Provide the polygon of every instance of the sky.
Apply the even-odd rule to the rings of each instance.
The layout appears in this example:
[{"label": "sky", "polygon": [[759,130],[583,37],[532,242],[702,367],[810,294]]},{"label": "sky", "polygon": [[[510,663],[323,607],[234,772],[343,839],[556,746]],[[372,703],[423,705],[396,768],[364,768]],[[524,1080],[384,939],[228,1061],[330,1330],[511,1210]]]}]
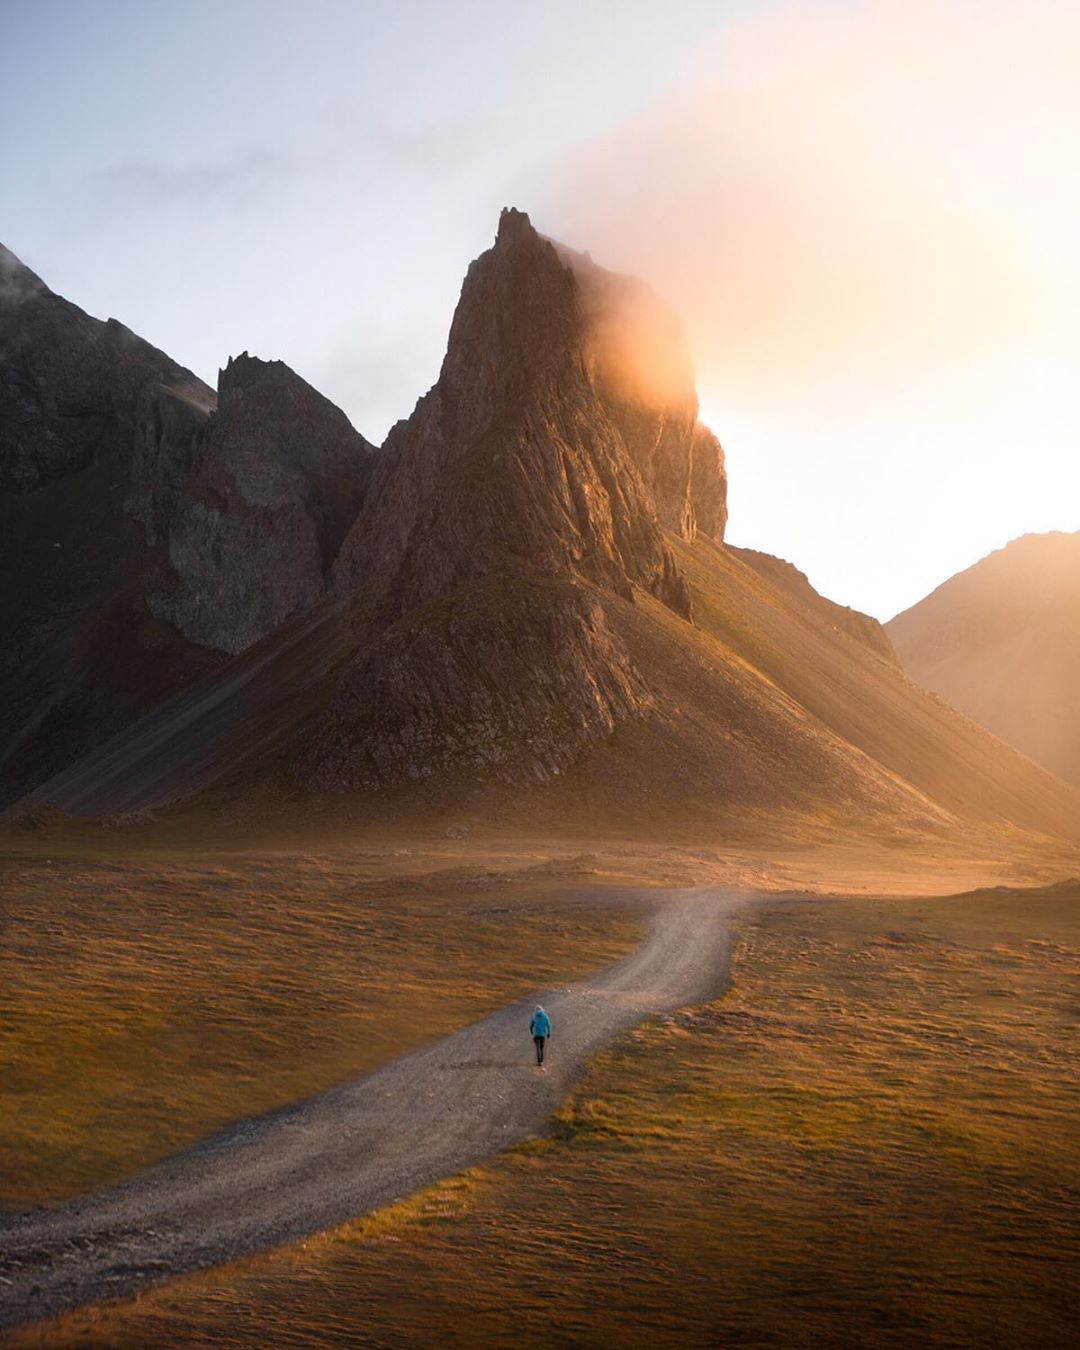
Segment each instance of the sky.
[{"label": "sky", "polygon": [[282,359],[339,405],[375,443],[435,380],[466,264],[491,243],[502,205],[528,210],[537,229],[645,279],[679,309],[694,352],[703,415],[728,452],[731,540],[793,560],[826,596],[886,619],[993,549],[1024,532],[1080,529],[1080,80],[1080,6],[1070,0],[732,0],[543,0],[92,0],[0,0],[0,238],[54,289],[98,317],[117,317],[210,383],[232,353]]}]

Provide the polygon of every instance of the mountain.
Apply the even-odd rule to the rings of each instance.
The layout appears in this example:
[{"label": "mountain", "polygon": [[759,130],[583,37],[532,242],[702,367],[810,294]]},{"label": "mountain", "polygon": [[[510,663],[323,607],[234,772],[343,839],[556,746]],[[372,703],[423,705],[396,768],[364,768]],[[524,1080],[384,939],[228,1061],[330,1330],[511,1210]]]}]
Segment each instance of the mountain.
[{"label": "mountain", "polygon": [[12,801],[200,677],[224,668],[224,654],[239,651],[327,592],[332,559],[358,505],[372,449],[340,412],[280,363],[262,363],[244,356],[221,372],[219,394],[114,319],[101,322],[53,292],[9,251],[0,247],[0,631],[0,802]]},{"label": "mountain", "polygon": [[[603,596],[654,598],[686,621],[691,601],[663,527],[683,538],[722,533],[726,487],[720,446],[698,422],[693,376],[677,324],[640,283],[608,273],[540,236],[521,212],[504,211],[494,246],[468,269],[438,381],[407,421],[393,428],[375,466],[369,494],[334,568],[339,593],[357,596],[374,617],[305,756],[312,783],[322,787],[376,787],[388,777],[424,778],[439,770],[465,766],[528,776],[564,771],[584,746],[649,705],[652,698],[611,625]],[[662,390],[642,385],[620,356],[631,322],[651,351],[672,357],[673,374]]]},{"label": "mountain", "polygon": [[352,427],[345,415],[281,362],[263,362],[244,353],[219,372],[217,411],[209,420],[198,456],[163,523],[147,516],[148,535],[163,531],[167,548],[147,589],[148,609],[194,642],[233,654],[242,652],[293,614],[314,605],[326,592],[332,564],[360,506],[374,450]]},{"label": "mountain", "polygon": [[886,629],[907,671],[915,679],[984,726],[1064,778],[1080,785],[1080,533],[1026,534],[945,582],[927,597],[889,622]]},{"label": "mountain", "polygon": [[[1080,830],[1080,795],[907,679],[880,624],[819,596],[791,564],[724,544],[727,481],[719,442],[698,420],[691,362],[675,315],[645,287],[541,236],[522,212],[504,211],[493,245],[468,268],[438,380],[378,451],[350,442],[339,416],[287,373],[243,357],[221,375],[218,409],[207,419],[185,475],[162,499],[161,519],[143,520],[148,558],[140,579],[143,615],[213,661],[208,670],[61,767],[21,800],[89,814],[120,812],[200,796],[204,805],[291,801],[299,811],[335,809],[358,818],[414,806],[432,815],[469,807],[503,820],[575,829],[587,821],[639,835],[722,831],[734,820],[804,820],[843,829],[950,831],[973,819],[1075,838]],[[285,486],[279,548],[263,548],[246,516],[265,474],[247,470],[251,447],[277,467],[264,481]],[[300,429],[318,421],[319,438],[287,430],[289,409],[302,409]],[[299,557],[319,584],[298,588],[290,570]]]},{"label": "mountain", "polygon": [[192,374],[113,319],[102,323],[52,292],[39,277],[0,244],[0,423],[3,427],[0,491],[27,493],[116,456],[137,455],[160,460],[163,493],[185,476],[198,430],[204,426],[215,404],[214,393]]}]

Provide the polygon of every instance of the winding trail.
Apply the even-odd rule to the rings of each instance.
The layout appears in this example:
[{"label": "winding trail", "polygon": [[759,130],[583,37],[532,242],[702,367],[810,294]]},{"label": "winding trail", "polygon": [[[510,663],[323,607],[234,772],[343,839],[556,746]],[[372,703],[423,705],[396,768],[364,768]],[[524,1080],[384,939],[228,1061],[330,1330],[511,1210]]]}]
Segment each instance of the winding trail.
[{"label": "winding trail", "polygon": [[36,1320],[85,1303],[130,1294],[141,1288],[333,1227],[490,1156],[533,1133],[550,1116],[591,1055],[617,1033],[653,1016],[722,993],[728,978],[728,918],[744,897],[728,888],[706,887],[644,894],[658,901],[648,937],[629,957],[584,981],[538,995],[553,1019],[553,1035],[545,1070],[535,1068],[527,1025],[534,997],[510,1006],[363,1076],[301,1103],[237,1123],[113,1188],[30,1213],[0,1214],[0,1328]]}]

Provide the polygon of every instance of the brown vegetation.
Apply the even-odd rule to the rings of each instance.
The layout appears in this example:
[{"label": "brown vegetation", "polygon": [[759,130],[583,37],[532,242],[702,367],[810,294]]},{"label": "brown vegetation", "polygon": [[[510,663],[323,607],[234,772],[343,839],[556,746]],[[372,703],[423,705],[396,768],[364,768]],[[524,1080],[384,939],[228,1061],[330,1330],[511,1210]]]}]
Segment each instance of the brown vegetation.
[{"label": "brown vegetation", "polygon": [[1072,1266],[1080,1239],[1070,1194],[1079,1161],[1073,1129],[1067,986],[1080,975],[1075,887],[1039,892],[990,892],[943,900],[778,901],[742,921],[731,994],[716,1004],[687,1011],[631,1034],[598,1060],[545,1139],[320,1239],[154,1292],[136,1304],[95,1309],[23,1334],[17,1344],[240,1345],[370,1342],[380,1344],[575,1343],[1068,1345],[1078,1312]]},{"label": "brown vegetation", "polygon": [[528,858],[499,870],[499,860],[410,876],[409,848],[364,850],[77,862],[28,855],[7,864],[0,879],[4,924],[0,969],[4,1013],[0,1028],[0,1075],[5,1105],[0,1117],[0,1206],[18,1207],[114,1181],[236,1119],[286,1104],[358,1075],[532,990],[605,965],[632,946],[640,933],[639,910],[552,890],[549,878],[530,876]]}]

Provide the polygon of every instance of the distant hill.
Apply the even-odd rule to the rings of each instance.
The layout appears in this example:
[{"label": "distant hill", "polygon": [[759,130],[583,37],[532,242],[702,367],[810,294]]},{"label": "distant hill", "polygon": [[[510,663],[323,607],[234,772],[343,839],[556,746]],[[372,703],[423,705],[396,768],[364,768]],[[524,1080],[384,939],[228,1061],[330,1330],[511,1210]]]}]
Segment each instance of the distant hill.
[{"label": "distant hill", "polygon": [[924,599],[885,625],[901,662],[913,678],[1060,776],[1080,785],[1080,532],[1024,535],[945,582]]},{"label": "distant hill", "polygon": [[[15,465],[7,510],[24,543],[5,559],[45,688],[38,689],[19,658],[9,664],[5,720],[7,801],[97,816],[193,799],[214,802],[344,803],[355,815],[413,805],[435,812],[483,802],[493,818],[577,829],[585,822],[656,838],[693,829],[717,839],[734,816],[779,831],[790,817],[837,829],[955,831],[971,820],[1080,839],[1080,794],[907,679],[877,621],[823,599],[792,564],[724,544],[727,481],[721,445],[698,420],[692,366],[676,316],[646,288],[542,237],[522,212],[504,211],[493,245],[468,268],[438,381],[374,451],[329,403],[282,365],[240,357],[221,372],[216,409],[207,389],[196,417],[151,390],[129,416],[128,386],[95,367],[100,406],[116,408],[108,444],[55,454],[49,382],[81,348],[84,316],[40,288],[5,318],[8,333],[40,333],[19,359],[40,385],[39,405],[19,404],[18,438],[0,438],[0,462]],[[99,632],[103,593],[84,566],[55,564],[51,590],[37,591],[35,574],[67,529],[109,561],[126,538],[124,606],[113,622],[108,670],[88,660],[85,647],[51,645],[60,618],[77,614],[80,631]],[[79,512],[93,474],[104,474],[112,515]],[[138,657],[138,705],[116,701],[114,677]],[[73,331],[50,344],[35,307]]]}]

